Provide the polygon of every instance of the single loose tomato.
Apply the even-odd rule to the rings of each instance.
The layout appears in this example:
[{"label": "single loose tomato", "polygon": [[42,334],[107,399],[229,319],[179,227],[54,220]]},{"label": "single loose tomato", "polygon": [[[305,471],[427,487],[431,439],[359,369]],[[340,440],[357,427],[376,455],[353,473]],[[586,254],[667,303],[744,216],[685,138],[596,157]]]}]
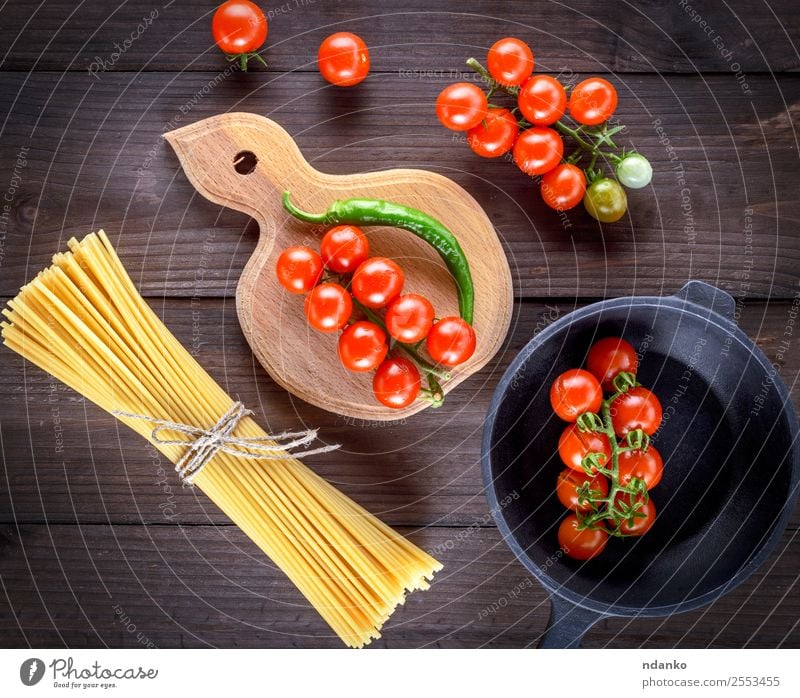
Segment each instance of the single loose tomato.
[{"label": "single loose tomato", "polygon": [[478,86],[471,83],[462,82],[452,84],[442,90],[436,101],[436,113],[441,123],[447,128],[457,131],[466,131],[478,125],[487,115],[488,102],[485,94]]},{"label": "single loose tomato", "polygon": [[548,75],[538,74],[527,80],[520,90],[518,97],[519,108],[525,118],[533,124],[539,126],[549,126],[563,117],[566,109],[567,101],[566,93],[562,85],[554,78]]},{"label": "single loose tomato", "polygon": [[640,449],[620,452],[618,459],[618,474],[619,482],[623,485],[628,485],[633,477],[644,480],[648,490],[658,485],[662,478],[663,472],[663,460],[655,447],[650,444],[645,452]]},{"label": "single loose tomato", "polygon": [[608,543],[608,532],[602,529],[579,529],[579,522],[575,514],[570,514],[559,524],[558,537],[559,544],[566,555],[578,560],[588,560],[600,554]]},{"label": "single loose tomato", "polygon": [[338,342],[338,353],[343,366],[352,371],[361,372],[373,370],[382,363],[386,356],[388,349],[386,333],[376,324],[366,321],[358,321],[348,326],[341,335]]},{"label": "single loose tomato", "polygon": [[660,425],[662,417],[662,406],[657,397],[649,390],[641,386],[635,386],[619,396],[610,404],[610,412],[615,433],[619,436],[625,436],[629,431],[640,429],[649,435],[653,435]]},{"label": "single loose tomato", "polygon": [[487,66],[492,78],[502,85],[509,86],[519,86],[532,74],[534,67],[534,59],[533,54],[527,43],[512,37],[506,37],[495,42],[489,50],[487,58]]},{"label": "single loose tomato", "polygon": [[591,347],[588,354],[586,364],[588,370],[597,377],[606,392],[614,392],[613,380],[620,372],[627,372],[635,375],[638,367],[638,359],[634,347],[624,339],[616,337],[608,337],[600,340]]},{"label": "single loose tomato", "polygon": [[364,261],[368,258],[369,245],[366,237],[361,229],[353,225],[340,225],[332,228],[323,236],[320,246],[320,254],[325,267],[335,272],[342,274],[351,273]]},{"label": "single loose tomato", "polygon": [[257,5],[247,0],[229,0],[219,6],[212,19],[212,35],[219,49],[228,56],[240,56],[242,69],[247,70],[247,61],[265,42],[268,31],[268,25],[265,15]]},{"label": "single loose tomato", "polygon": [[618,98],[616,90],[611,83],[601,77],[593,77],[580,82],[572,91],[569,101],[569,107],[570,115],[578,122],[585,125],[598,125],[609,119],[616,109]]},{"label": "single loose tomato", "polygon": [[590,453],[597,453],[604,456],[597,461],[603,466],[610,462],[612,451],[610,442],[606,434],[599,432],[584,432],[579,430],[576,424],[569,424],[562,433],[559,439],[558,451],[563,463],[573,470],[583,473],[582,460]]},{"label": "single loose tomato", "polygon": [[514,161],[523,172],[530,175],[541,175],[551,170],[558,165],[563,155],[563,141],[557,132],[549,128],[535,126],[522,132],[518,137],[514,145],[513,152]]},{"label": "single loose tomato", "polygon": [[434,324],[428,333],[426,343],[427,351],[436,362],[449,366],[455,366],[463,363],[471,357],[476,347],[476,337],[473,327],[460,317],[452,316],[443,318]]},{"label": "single loose tomato", "polygon": [[305,312],[309,325],[319,331],[328,333],[337,331],[346,325],[352,312],[352,302],[350,294],[339,284],[331,283],[324,283],[315,287],[306,298],[305,305]]},{"label": "single loose tomato", "polygon": [[[643,503],[637,510],[634,516],[631,520],[622,522],[619,527],[619,531],[624,534],[632,536],[641,536],[648,532],[652,527],[655,522],[656,516],[656,508],[652,498],[648,498],[647,502]],[[632,505],[632,501],[642,502],[643,498],[639,494],[634,501],[632,495],[620,491],[616,496],[615,499],[619,507],[619,502],[623,501],[629,505]]]},{"label": "single loose tomato", "polygon": [[369,308],[380,308],[384,306],[401,292],[404,282],[404,272],[393,260],[382,257],[374,257],[366,260],[357,268],[352,277],[351,288],[353,294],[358,301]]},{"label": "single loose tomato", "polygon": [[603,396],[600,384],[592,374],[582,369],[570,369],[559,375],[552,384],[550,392],[550,400],[555,413],[562,419],[569,422],[575,422],[580,415],[586,412],[596,413],[600,408]]},{"label": "single loose tomato", "polygon": [[365,43],[358,35],[347,32],[338,32],[327,37],[321,44],[318,50],[318,68],[323,77],[332,84],[344,87],[356,85],[365,79],[369,72],[370,66],[369,52]]},{"label": "single loose tomato", "polygon": [[373,391],[379,402],[388,407],[398,409],[408,406],[415,400],[420,391],[420,375],[416,366],[409,360],[403,357],[391,357],[380,364],[373,378]]},{"label": "single loose tomato", "polygon": [[490,108],[487,113],[485,119],[467,132],[467,143],[474,152],[482,157],[493,158],[500,156],[511,150],[518,133],[519,128],[516,120],[509,110],[502,108]]},{"label": "single loose tomato", "polygon": [[568,467],[558,474],[556,488],[558,499],[567,508],[587,513],[593,510],[591,504],[587,502],[581,505],[578,499],[578,489],[588,482],[590,489],[596,492],[599,497],[607,497],[609,490],[608,480],[603,476],[598,474],[593,477],[578,472]]},{"label": "single loose tomato", "polygon": [[428,299],[421,295],[413,293],[399,295],[390,302],[386,310],[385,319],[386,328],[391,336],[398,341],[406,343],[417,343],[426,337],[432,326],[435,314],[433,306]]},{"label": "single loose tomato", "polygon": [[558,211],[568,210],[578,205],[583,198],[586,190],[586,177],[580,168],[572,164],[564,163],[557,166],[543,175],[540,190],[543,199],[547,205]]},{"label": "single loose tomato", "polygon": [[293,246],[284,250],[278,258],[276,265],[276,275],[283,288],[293,293],[305,293],[311,290],[319,281],[323,272],[323,262],[319,254],[307,246]]}]

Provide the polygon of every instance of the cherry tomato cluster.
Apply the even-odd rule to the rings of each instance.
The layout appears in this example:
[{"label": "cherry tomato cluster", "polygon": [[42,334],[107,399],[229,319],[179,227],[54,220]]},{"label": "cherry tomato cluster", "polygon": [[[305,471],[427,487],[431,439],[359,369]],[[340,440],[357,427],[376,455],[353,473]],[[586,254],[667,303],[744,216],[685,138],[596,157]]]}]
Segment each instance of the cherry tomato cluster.
[{"label": "cherry tomato cluster", "polygon": [[[602,552],[610,536],[621,537],[642,536],[655,522],[656,508],[648,492],[661,481],[663,470],[662,458],[650,440],[662,421],[662,408],[657,396],[636,382],[638,363],[635,348],[624,339],[608,337],[592,345],[587,358],[586,369],[571,369],[559,375],[551,386],[550,401],[555,413],[569,424],[559,438],[558,453],[566,468],[557,476],[556,493],[561,503],[573,512],[561,522],[558,532],[559,544],[568,556],[586,561]],[[604,391],[610,395],[604,399]]]},{"label": "cherry tomato cluster", "polygon": [[[218,47],[230,61],[238,61],[241,70],[246,72],[249,60],[255,59],[266,65],[265,61],[258,52],[265,42],[268,32],[267,19],[260,7],[249,0],[227,0],[218,7],[212,19],[212,35]],[[318,67],[322,76],[330,83],[345,87],[358,84],[368,75],[370,67],[369,51],[364,41],[358,36],[349,32],[337,32],[327,37],[318,48]]]},{"label": "cherry tomato cluster", "polygon": [[[476,346],[476,336],[472,327],[459,316],[436,319],[433,306],[427,298],[417,293],[402,293],[405,280],[403,269],[394,261],[385,257],[370,257],[367,237],[359,227],[352,225],[337,225],[326,232],[321,241],[319,253],[308,246],[293,246],[284,250],[277,259],[276,272],[279,283],[289,292],[306,295],[304,308],[308,324],[317,331],[328,333],[339,332],[338,353],[343,367],[355,372],[374,371],[373,390],[376,399],[385,406],[397,409],[406,407],[420,396],[429,398],[436,405],[441,404],[444,395],[438,380],[449,376],[437,366],[454,367],[471,358]],[[433,364],[419,354],[423,344]],[[420,370],[427,376],[428,386],[423,388]]]},{"label": "cherry tomato cluster", "polygon": [[[488,93],[474,83],[462,82],[447,86],[439,95],[436,102],[436,113],[442,124],[452,130],[466,132],[468,146],[481,157],[494,158],[511,152],[515,163],[525,174],[541,177],[540,192],[545,204],[558,211],[574,208],[582,201],[589,214],[600,222],[616,222],[627,211],[627,197],[620,183],[633,190],[646,186],[652,178],[652,169],[648,160],[638,153],[626,153],[618,148],[612,139],[624,126],[608,126],[617,106],[618,96],[613,85],[602,77],[591,77],[577,84],[568,95],[565,87],[551,76],[534,72],[534,56],[529,46],[519,39],[508,37],[499,40],[489,49],[486,68],[472,57],[466,64],[478,73],[488,85]],[[511,109],[493,104],[491,100],[498,91],[515,97],[516,105]],[[604,175],[602,167],[595,169],[599,158],[615,167],[616,179]],[[565,156],[563,136],[569,136],[577,146],[572,153]],[[577,125],[573,128],[561,121],[567,113]],[[584,169],[577,165],[587,156],[591,159]]]}]

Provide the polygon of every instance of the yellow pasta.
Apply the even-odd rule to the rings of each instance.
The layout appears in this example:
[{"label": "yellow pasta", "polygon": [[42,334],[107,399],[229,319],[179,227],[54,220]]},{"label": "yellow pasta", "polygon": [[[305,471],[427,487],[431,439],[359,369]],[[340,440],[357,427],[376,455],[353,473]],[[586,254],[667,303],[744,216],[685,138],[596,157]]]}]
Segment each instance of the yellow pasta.
[{"label": "yellow pasta", "polygon": [[[161,426],[159,431],[170,438],[155,438],[153,419],[209,429],[236,404],[180,344],[141,297],[102,230],[68,243],[70,252],[55,254],[52,265],[38,274],[3,310],[2,336],[6,345],[112,414],[147,439],[175,464],[187,455],[187,433]],[[378,637],[381,627],[409,591],[425,588],[441,564],[349,499],[296,459],[278,451],[276,460],[255,460],[260,451],[246,446],[241,450],[251,458],[219,449],[194,475],[193,482],[279,566],[346,644],[358,648]],[[230,437],[244,441],[266,438],[266,433],[248,416],[242,417]]]}]

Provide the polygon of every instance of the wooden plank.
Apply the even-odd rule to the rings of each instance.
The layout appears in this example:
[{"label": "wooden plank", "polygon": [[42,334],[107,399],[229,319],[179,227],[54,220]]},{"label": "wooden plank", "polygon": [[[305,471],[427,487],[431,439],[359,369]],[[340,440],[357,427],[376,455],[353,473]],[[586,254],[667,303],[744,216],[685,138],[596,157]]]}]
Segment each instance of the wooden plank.
[{"label": "wooden plank", "polygon": [[622,82],[619,115],[631,134],[620,142],[646,153],[656,170],[654,187],[629,194],[631,218],[602,228],[579,207],[562,219],[542,203],[536,185],[507,161],[483,161],[437,124],[431,105],[444,79],[412,80],[388,74],[365,90],[341,93],[322,88],[313,74],[282,76],[269,83],[238,74],[215,83],[218,74],[111,74],[89,85],[78,75],[0,73],[0,89],[10,97],[0,107],[0,154],[8,180],[16,182],[4,230],[0,294],[11,295],[64,244],[66,238],[102,226],[112,235],[139,286],[149,295],[233,295],[237,279],[256,242],[255,224],[246,216],[212,204],[195,193],[161,136],[162,131],[234,108],[272,116],[290,132],[316,168],[340,174],[402,166],[428,168],[452,177],[478,199],[499,231],[510,260],[516,294],[521,297],[590,297],[673,292],[688,278],[704,278],[732,291],[758,296],[793,297],[798,288],[800,202],[796,195],[796,158],[792,121],[786,105],[800,101],[800,77],[783,78],[777,88],[771,76],[754,78],[752,102],[719,75],[698,80],[690,77],[630,76]]},{"label": "wooden plank", "polygon": [[[179,340],[188,347],[227,391],[255,410],[260,423],[275,432],[301,424],[319,427],[324,439],[343,444],[343,449],[308,460],[316,471],[392,525],[489,525],[491,521],[483,494],[479,463],[482,426],[496,383],[515,354],[539,330],[576,307],[570,303],[545,304],[528,302],[517,305],[508,342],[495,361],[450,394],[444,407],[393,423],[365,422],[340,417],[295,399],[272,382],[254,359],[239,329],[234,307],[230,301],[170,299],[153,305]],[[137,435],[118,425],[117,421],[51,381],[49,377],[4,348],[0,371],[0,444],[5,465],[0,471],[0,522],[188,523],[227,522],[226,518],[198,491],[178,487],[168,464]],[[781,367],[781,375],[791,387],[794,403],[800,406],[800,354],[782,347],[792,311],[791,303],[761,303],[749,301],[742,306],[740,324]],[[800,525],[800,510],[794,520]]]},{"label": "wooden plank", "polygon": [[[739,0],[731,4],[674,2],[598,3],[587,0],[559,2],[510,3],[482,0],[461,7],[445,0],[407,0],[401,6],[386,8],[364,0],[342,3],[317,0],[260,3],[270,21],[266,55],[271,71],[315,70],[316,51],[322,39],[333,31],[346,30],[361,34],[370,46],[373,71],[426,70],[459,70],[468,54],[484,54],[493,41],[510,33],[531,42],[542,70],[556,71],[565,68],[586,71],[719,71],[734,74],[737,63],[745,73],[769,70],[797,70],[800,11],[791,0],[769,2],[769,8],[756,0]],[[5,3],[0,14],[2,67],[8,70],[74,70],[88,75],[88,70],[213,70],[224,65],[224,58],[214,46],[210,34],[210,22],[216,3],[187,0],[111,6],[101,0],[90,0],[77,6],[67,0],[50,0],[43,6],[25,3]]]},{"label": "wooden plank", "polygon": [[[236,528],[153,526],[28,526],[0,528],[0,571],[4,588],[0,598],[0,647],[207,647],[341,647],[340,643],[281,573]],[[494,529],[458,529],[435,527],[422,530],[400,529],[416,543],[436,553],[446,566],[428,592],[412,594],[387,624],[375,647],[520,647],[536,646],[550,611],[545,592],[514,558]],[[800,561],[795,532],[784,536],[781,549],[748,581],[720,601],[699,611],[666,619],[615,619],[601,622],[586,636],[586,647],[800,647],[796,569]]]}]

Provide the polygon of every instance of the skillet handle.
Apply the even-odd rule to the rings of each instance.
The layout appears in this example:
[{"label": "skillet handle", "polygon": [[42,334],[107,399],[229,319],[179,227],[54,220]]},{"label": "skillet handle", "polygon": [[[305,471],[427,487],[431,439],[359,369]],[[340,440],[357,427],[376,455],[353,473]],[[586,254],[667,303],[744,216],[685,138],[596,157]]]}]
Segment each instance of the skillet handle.
[{"label": "skillet handle", "polygon": [[675,297],[694,303],[715,312],[731,322],[735,322],[736,301],[730,294],[708,283],[697,280],[690,280],[676,293]]},{"label": "skillet handle", "polygon": [[554,594],[550,594],[551,612],[549,622],[538,646],[539,649],[556,649],[579,648],[586,632],[597,622],[609,615],[578,606]]}]

